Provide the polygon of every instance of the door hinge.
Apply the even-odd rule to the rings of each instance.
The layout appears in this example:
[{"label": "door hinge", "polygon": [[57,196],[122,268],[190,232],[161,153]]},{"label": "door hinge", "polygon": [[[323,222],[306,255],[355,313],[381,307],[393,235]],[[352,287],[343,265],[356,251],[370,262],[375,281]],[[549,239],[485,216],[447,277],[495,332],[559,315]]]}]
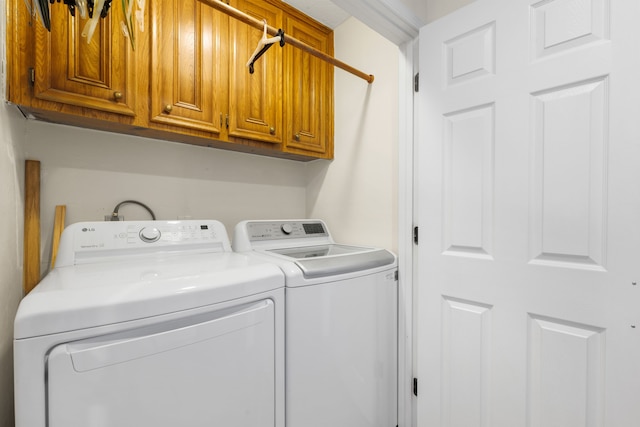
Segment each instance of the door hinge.
[{"label": "door hinge", "polygon": [[28,70],[28,77],[31,84],[32,85],[36,84],[35,83],[35,69],[32,67],[31,66]]},{"label": "door hinge", "polygon": [[417,398],[418,394],[418,380],[417,378],[413,378],[413,393]]},{"label": "door hinge", "polygon": [[419,92],[419,73],[416,73],[414,77],[414,90],[415,92]]},{"label": "door hinge", "polygon": [[413,229],[413,238],[414,244],[416,244],[417,245],[419,241],[419,227],[417,226],[416,225]]}]

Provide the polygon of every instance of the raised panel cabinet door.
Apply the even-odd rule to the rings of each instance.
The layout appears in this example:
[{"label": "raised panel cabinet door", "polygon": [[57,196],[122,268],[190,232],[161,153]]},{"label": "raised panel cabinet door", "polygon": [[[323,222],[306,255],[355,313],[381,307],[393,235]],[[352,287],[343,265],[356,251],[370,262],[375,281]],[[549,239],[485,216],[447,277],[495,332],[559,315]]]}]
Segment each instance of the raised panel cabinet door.
[{"label": "raised panel cabinet door", "polygon": [[[254,64],[254,73],[250,74],[247,62],[256,49],[259,41],[263,36],[263,31],[250,26],[235,19],[230,19],[229,25],[230,43],[230,56],[229,131],[229,136],[275,143],[281,143],[283,134],[282,103],[282,49],[278,43],[273,44]],[[230,3],[237,9],[259,20],[264,20],[272,27],[281,28],[283,12],[275,6],[262,1],[237,0]],[[273,38],[267,34],[266,38]]]},{"label": "raised panel cabinet door", "polygon": [[[284,151],[294,153],[315,153],[318,157],[327,158],[333,158],[333,66],[298,48],[290,48],[285,51],[285,71],[284,75],[285,85],[286,134]],[[333,56],[333,37],[331,32],[325,32],[300,20],[288,17],[286,21],[285,33],[312,47]]]},{"label": "raised panel cabinet door", "polygon": [[222,112],[226,104],[227,95],[226,70],[226,42],[227,16],[196,0],[164,0],[150,3],[151,23],[151,62],[150,115],[152,123],[156,123],[209,132],[219,136],[222,132]]},{"label": "raised panel cabinet door", "polygon": [[93,37],[89,40],[81,35],[87,20],[71,16],[66,5],[56,3],[51,5],[51,32],[47,31],[39,22],[36,26],[34,96],[39,99],[131,116],[135,116],[135,66],[134,53],[120,29],[122,10],[118,7],[112,7],[107,17],[100,20]]}]

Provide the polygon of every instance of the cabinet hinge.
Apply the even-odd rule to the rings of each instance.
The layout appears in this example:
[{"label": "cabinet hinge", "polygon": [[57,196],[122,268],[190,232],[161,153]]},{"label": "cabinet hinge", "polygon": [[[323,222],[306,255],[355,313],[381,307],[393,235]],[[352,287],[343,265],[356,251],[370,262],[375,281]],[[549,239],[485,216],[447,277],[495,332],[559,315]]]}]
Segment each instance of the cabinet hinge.
[{"label": "cabinet hinge", "polygon": [[414,90],[415,92],[419,92],[419,73],[416,73],[414,77]]},{"label": "cabinet hinge", "polygon": [[419,239],[419,227],[417,226],[416,225],[413,229],[413,238],[414,244],[418,245]]},{"label": "cabinet hinge", "polygon": [[31,66],[28,70],[28,74],[30,83],[33,85],[35,84],[35,69],[32,67]]},{"label": "cabinet hinge", "polygon": [[413,393],[417,398],[418,394],[418,380],[417,378],[413,378]]}]

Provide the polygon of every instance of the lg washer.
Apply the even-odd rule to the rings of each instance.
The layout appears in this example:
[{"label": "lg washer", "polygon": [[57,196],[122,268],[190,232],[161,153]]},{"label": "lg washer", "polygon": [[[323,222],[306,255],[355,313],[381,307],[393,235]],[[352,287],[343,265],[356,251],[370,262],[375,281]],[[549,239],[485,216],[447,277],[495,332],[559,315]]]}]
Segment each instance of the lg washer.
[{"label": "lg washer", "polygon": [[249,254],[256,259],[268,260],[278,266],[285,273],[285,287],[286,427],[397,427],[397,261],[395,255],[387,250],[335,244],[325,223],[320,220],[264,220],[241,222],[235,227],[233,247],[236,252]]},{"label": "lg washer", "polygon": [[232,252],[224,226],[218,221],[164,221],[75,223],[63,231],[57,265],[21,303],[16,316],[14,349],[15,377],[16,427],[172,427],[177,426],[204,427],[210,425],[284,427],[284,276],[278,267]]}]

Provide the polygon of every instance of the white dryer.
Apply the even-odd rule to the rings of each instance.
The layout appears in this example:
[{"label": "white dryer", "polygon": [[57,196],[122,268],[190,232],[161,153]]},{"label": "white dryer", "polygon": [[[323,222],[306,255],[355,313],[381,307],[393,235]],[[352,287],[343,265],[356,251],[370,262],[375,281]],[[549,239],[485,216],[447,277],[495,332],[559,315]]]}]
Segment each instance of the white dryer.
[{"label": "white dryer", "polygon": [[216,221],[81,222],[65,229],[61,241],[57,265],[21,303],[16,316],[14,349],[15,377],[16,427],[175,427],[236,426],[282,427],[284,423],[284,276],[277,267],[231,251],[227,234],[222,224]]},{"label": "white dryer", "polygon": [[269,260],[280,267],[285,274],[286,285],[285,292],[286,423],[286,427],[397,427],[397,261],[395,255],[386,250],[335,244],[325,223],[319,220],[244,221],[236,225],[233,242],[234,251],[252,254],[255,259]]}]

